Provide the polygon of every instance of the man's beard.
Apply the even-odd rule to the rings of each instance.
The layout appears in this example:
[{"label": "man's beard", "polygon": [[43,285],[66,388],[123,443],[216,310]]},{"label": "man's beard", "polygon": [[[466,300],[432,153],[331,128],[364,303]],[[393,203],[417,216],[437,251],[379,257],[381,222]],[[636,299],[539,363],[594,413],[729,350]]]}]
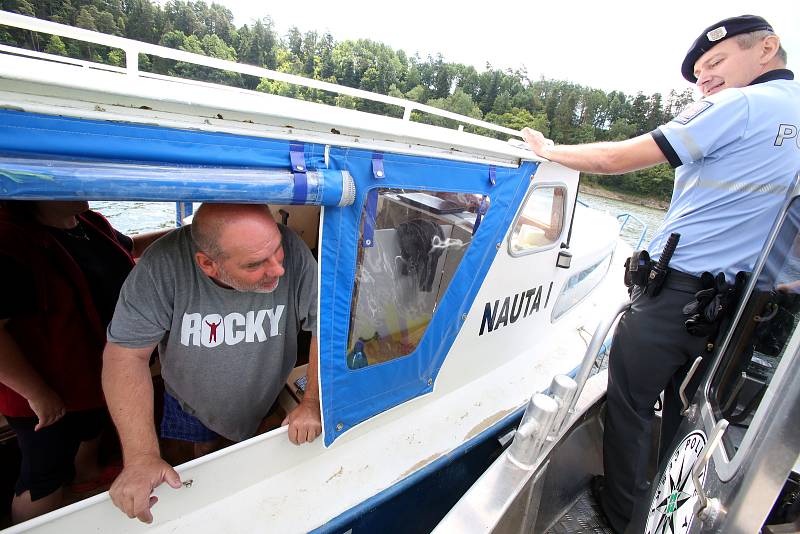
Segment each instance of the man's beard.
[{"label": "man's beard", "polygon": [[266,294],[274,292],[277,288],[279,284],[280,278],[277,278],[273,287],[267,288],[263,287],[263,281],[260,281],[253,284],[244,284],[236,280],[232,277],[220,266],[218,270],[217,280],[239,292],[252,292]]}]

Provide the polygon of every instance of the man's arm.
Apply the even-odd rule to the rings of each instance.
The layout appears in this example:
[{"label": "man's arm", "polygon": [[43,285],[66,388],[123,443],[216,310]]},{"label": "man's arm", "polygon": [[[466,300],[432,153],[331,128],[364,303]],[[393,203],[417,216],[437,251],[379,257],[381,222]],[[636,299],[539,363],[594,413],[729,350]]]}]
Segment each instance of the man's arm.
[{"label": "man's arm", "polygon": [[307,369],[307,383],[302,401],[285,419],[282,424],[289,424],[288,437],[293,444],[300,444],[313,441],[321,432],[321,419],[318,383],[318,375],[319,359],[317,339],[314,335],[311,339],[309,355],[309,363]]},{"label": "man's arm", "polygon": [[6,329],[7,319],[1,319],[0,324],[0,382],[7,386],[26,399],[39,421],[33,430],[37,431],[54,423],[63,417],[66,412],[64,404],[59,395],[47,384],[22,353],[17,343]]},{"label": "man's arm", "polygon": [[537,155],[578,171],[597,174],[622,174],[654,166],[668,161],[650,133],[646,134],[628,140],[616,142],[605,142],[575,145],[555,145],[538,131],[526,127],[521,133],[523,137]]},{"label": "man's arm", "polygon": [[132,518],[136,517],[149,524],[153,519],[150,507],[158,500],[150,493],[164,481],[177,490],[182,484],[176,471],[161,458],[154,426],[153,409],[153,389],[149,366],[149,358],[155,346],[131,349],[109,342],[104,350],[102,379],[104,392],[110,413],[117,429],[122,447],[124,468],[110,489],[110,495],[115,505]]}]

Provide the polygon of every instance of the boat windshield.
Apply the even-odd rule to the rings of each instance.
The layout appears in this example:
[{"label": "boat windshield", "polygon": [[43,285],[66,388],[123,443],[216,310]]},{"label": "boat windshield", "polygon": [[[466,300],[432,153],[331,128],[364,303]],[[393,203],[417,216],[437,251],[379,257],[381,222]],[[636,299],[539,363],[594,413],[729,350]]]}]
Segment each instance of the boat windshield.
[{"label": "boat windshield", "polygon": [[790,207],[776,240],[757,279],[755,287],[747,302],[727,350],[726,363],[717,370],[711,385],[711,402],[717,417],[725,417],[730,424],[723,438],[728,456],[733,457],[741,445],[748,430],[758,418],[758,410],[782,360],[794,352],[788,349],[800,317],[800,200],[796,199]]}]

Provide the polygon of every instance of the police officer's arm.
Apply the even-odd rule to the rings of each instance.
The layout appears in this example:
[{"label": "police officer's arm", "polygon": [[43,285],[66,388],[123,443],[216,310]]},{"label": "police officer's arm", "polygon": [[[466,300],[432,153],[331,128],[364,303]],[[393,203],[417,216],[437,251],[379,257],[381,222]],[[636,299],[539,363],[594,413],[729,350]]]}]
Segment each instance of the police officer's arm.
[{"label": "police officer's arm", "polygon": [[150,508],[158,499],[151,495],[153,489],[165,481],[173,488],[178,488],[182,485],[179,476],[175,470],[161,458],[154,426],[153,405],[153,388],[149,365],[149,359],[156,345],[139,348],[128,348],[108,341],[104,352],[102,379],[104,392],[110,413],[117,429],[122,447],[124,468],[109,490],[113,503],[131,518],[136,517],[149,524],[153,519]]},{"label": "police officer's arm", "polygon": [[288,435],[291,442],[296,444],[300,444],[313,441],[321,432],[321,420],[318,381],[318,371],[319,363],[317,339],[314,335],[311,340],[309,355],[309,363],[307,369],[307,382],[303,398],[299,406],[289,413],[283,422],[283,425],[289,424]]},{"label": "police officer's arm", "polygon": [[621,174],[653,166],[668,161],[650,133],[628,140],[616,142],[604,142],[576,145],[554,145],[539,132],[526,127],[521,133],[523,137],[537,155],[578,171],[596,174]]},{"label": "police officer's arm", "polygon": [[25,398],[38,419],[38,423],[33,430],[37,431],[54,423],[63,417],[66,412],[64,404],[59,395],[47,384],[22,353],[18,345],[6,328],[9,319],[0,319],[0,382]]}]

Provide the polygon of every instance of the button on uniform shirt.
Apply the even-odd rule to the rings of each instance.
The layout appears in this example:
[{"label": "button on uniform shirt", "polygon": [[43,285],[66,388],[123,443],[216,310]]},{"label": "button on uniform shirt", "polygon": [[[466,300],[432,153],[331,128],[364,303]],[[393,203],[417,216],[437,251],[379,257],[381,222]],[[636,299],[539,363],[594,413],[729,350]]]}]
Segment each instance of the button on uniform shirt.
[{"label": "button on uniform shirt", "polygon": [[726,89],[692,104],[670,122],[653,131],[652,135],[671,165],[676,168],[673,196],[665,219],[648,247],[651,257],[657,260],[670,234],[676,232],[681,234],[679,245],[670,262],[670,267],[694,275],[704,272],[724,272],[731,281],[737,271],[751,271],[800,168],[800,83],[794,81],[791,71],[783,69],[765,73],[747,87]]}]

